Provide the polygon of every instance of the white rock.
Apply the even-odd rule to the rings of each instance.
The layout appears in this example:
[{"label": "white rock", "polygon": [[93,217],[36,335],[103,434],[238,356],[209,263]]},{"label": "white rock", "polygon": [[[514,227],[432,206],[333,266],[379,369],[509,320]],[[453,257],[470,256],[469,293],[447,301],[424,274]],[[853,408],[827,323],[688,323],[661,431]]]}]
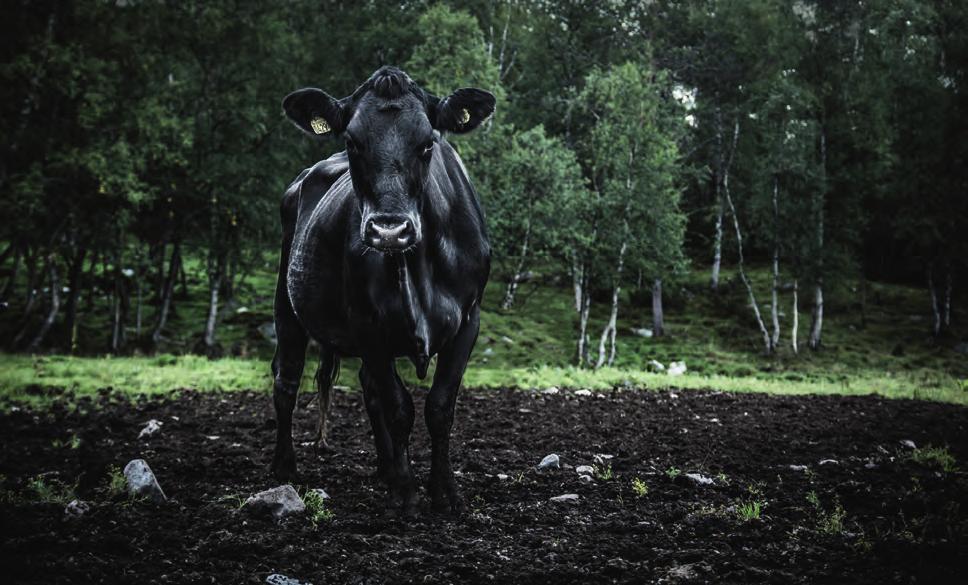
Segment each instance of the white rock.
[{"label": "white rock", "polygon": [[305,509],[305,505],[292,485],[288,484],[260,492],[250,497],[244,502],[242,510],[257,516],[268,516],[279,522],[291,515],[303,513]]},{"label": "white rock", "polygon": [[139,433],[138,438],[141,439],[154,434],[161,429],[163,424],[160,420],[152,419],[146,422],[146,424]]},{"label": "white rock", "polygon": [[915,442],[909,439],[899,441],[901,445],[910,449],[915,449],[917,448]]},{"label": "white rock", "polygon": [[560,457],[556,454],[550,454],[545,456],[537,466],[537,470],[556,469],[560,469]]},{"label": "white rock", "polygon": [[590,390],[586,389],[580,389],[573,392],[574,395],[584,397],[591,396],[592,392]]},{"label": "white rock", "polygon": [[564,494],[562,495],[556,496],[549,499],[550,502],[558,503],[573,504],[577,504],[579,500],[579,494]]},{"label": "white rock", "polygon": [[270,585],[312,585],[309,581],[302,581],[280,574],[271,574],[266,578],[266,583]]},{"label": "white rock", "polygon": [[788,468],[793,471],[803,472],[807,471],[808,467],[805,465],[800,465],[792,464],[788,466]]},{"label": "white rock", "polygon": [[653,330],[646,328],[630,328],[631,332],[635,335],[640,337],[649,338],[653,337]]},{"label": "white rock", "polygon": [[220,439],[220,436],[216,435],[210,435],[205,437],[208,441],[209,440],[215,441]]},{"label": "white rock", "polygon": [[839,465],[839,461],[832,459],[823,459],[818,462],[819,465],[826,465],[830,464]]},{"label": "white rock", "polygon": [[505,481],[510,477],[506,474],[500,473],[495,476],[501,481]]},{"label": "white rock", "polygon": [[590,484],[594,483],[594,478],[589,475],[580,475],[579,477],[579,481],[584,484]]},{"label": "white rock", "polygon": [[501,336],[501,341],[508,344],[513,344],[515,341],[511,338],[507,336]]},{"label": "white rock", "polygon": [[549,395],[555,395],[559,393],[559,388],[552,386],[542,391],[542,394]]},{"label": "white rock", "polygon": [[679,397],[679,395],[673,392],[670,392],[668,396],[669,396],[669,398],[673,400],[677,400]]},{"label": "white rock", "polygon": [[662,372],[666,370],[665,365],[654,359],[652,359],[647,362],[647,370],[655,372]]},{"label": "white rock", "polygon": [[683,374],[688,370],[684,361],[680,361],[678,362],[671,362],[669,366],[667,371],[668,375],[673,376],[678,376]]},{"label": "white rock", "polygon": [[685,473],[684,476],[699,485],[710,485],[714,484],[714,480],[701,474],[697,473]]},{"label": "white rock", "polygon": [[580,475],[592,475],[594,472],[594,467],[587,465],[582,465],[575,467],[575,471]]},{"label": "white rock", "polygon": [[330,496],[324,489],[320,488],[314,488],[310,490],[309,491],[316,494],[320,496],[321,499],[326,500],[326,499],[330,499]]},{"label": "white rock", "polygon": [[127,491],[132,495],[142,497],[146,497],[157,503],[164,502],[167,498],[147,462],[142,459],[136,459],[129,462],[124,468],[123,473],[126,479]]},{"label": "white rock", "polygon": [[74,499],[66,506],[64,511],[65,515],[68,519],[72,519],[79,518],[85,514],[90,510],[90,505],[86,502],[78,499]]},{"label": "white rock", "polygon": [[606,465],[614,456],[610,454],[596,454],[593,456],[593,460],[596,465]]}]

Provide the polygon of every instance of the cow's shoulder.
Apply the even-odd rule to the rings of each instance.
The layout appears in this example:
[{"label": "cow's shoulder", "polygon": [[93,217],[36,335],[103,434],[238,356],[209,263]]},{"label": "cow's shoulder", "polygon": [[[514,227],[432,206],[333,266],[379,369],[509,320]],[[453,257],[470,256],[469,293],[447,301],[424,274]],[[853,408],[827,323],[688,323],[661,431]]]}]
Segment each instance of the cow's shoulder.
[{"label": "cow's shoulder", "polygon": [[303,170],[289,186],[284,194],[282,202],[282,212],[283,222],[294,221],[299,217],[312,212],[322,198],[329,190],[348,170],[348,161],[345,151],[334,154],[326,159],[320,161],[311,167]]}]

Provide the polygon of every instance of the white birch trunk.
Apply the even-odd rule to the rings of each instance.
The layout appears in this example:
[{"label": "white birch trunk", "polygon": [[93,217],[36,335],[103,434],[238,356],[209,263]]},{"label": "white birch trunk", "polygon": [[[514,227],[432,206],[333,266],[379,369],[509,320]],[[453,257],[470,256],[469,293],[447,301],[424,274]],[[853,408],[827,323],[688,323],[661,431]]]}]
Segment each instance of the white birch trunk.
[{"label": "white birch trunk", "polygon": [[51,254],[48,260],[50,295],[50,305],[48,313],[43,321],[39,330],[29,345],[27,350],[32,351],[37,350],[45,338],[55,321],[60,307],[60,300],[61,284],[57,270],[54,256]]},{"label": "white birch trunk", "polygon": [[808,346],[815,351],[820,348],[822,341],[823,305],[823,258],[824,236],[824,200],[827,188],[826,173],[826,136],[825,129],[821,126],[820,144],[821,166],[821,188],[814,196],[814,209],[816,224],[817,252],[818,256],[818,272],[815,283],[814,298],[814,305]]},{"label": "white birch trunk", "polygon": [[221,277],[219,273],[209,277],[210,285],[210,295],[208,312],[204,334],[204,342],[207,348],[213,348],[216,342],[215,333],[216,329]]},{"label": "white birch trunk", "polygon": [[574,304],[576,312],[580,314],[582,309],[582,282],[584,270],[582,265],[579,263],[577,254],[573,255],[572,268],[573,287],[574,295]]},{"label": "white birch trunk", "polygon": [[776,351],[779,346],[780,334],[779,314],[778,305],[779,273],[779,222],[778,199],[778,177],[774,176],[772,201],[773,207],[774,235],[773,248],[772,269],[771,314],[772,322],[771,353]]},{"label": "white birch trunk", "polygon": [[587,332],[591,301],[591,296],[588,290],[587,282],[583,279],[582,286],[581,308],[579,312],[579,335],[577,351],[577,363],[581,366],[586,363],[587,351]]},{"label": "white birch trunk", "polygon": [[[751,284],[745,272],[742,242],[742,236],[737,214],[728,187],[728,174],[724,175],[723,193],[732,217],[737,243],[737,253],[738,259],[737,264],[740,277],[747,291],[750,303],[758,326],[763,338],[765,351],[768,356],[771,352],[771,342],[769,333],[765,325]],[[739,131],[739,123],[737,119],[734,128],[734,135],[733,139],[734,145],[738,139]]]},{"label": "white birch trunk", "polygon": [[932,316],[932,334],[935,336],[939,336],[941,329],[941,312],[939,307],[938,296],[933,276],[934,268],[932,264],[928,271],[928,287],[931,300]]},{"label": "white birch trunk", "polygon": [[[624,239],[620,248],[618,262],[613,287],[610,316],[609,320],[600,337],[599,350],[598,358],[595,365],[596,369],[605,365],[606,359],[610,365],[614,360],[615,350],[615,339],[619,301],[621,276],[624,268],[624,257],[628,246],[627,239]],[[606,345],[610,340],[611,344],[610,357],[606,358]]]},{"label": "white birch trunk", "polygon": [[530,215],[527,220],[526,229],[521,247],[520,256],[510,281],[507,286],[505,295],[501,305],[502,310],[509,310],[513,305],[518,284],[523,272],[527,257],[532,226]]},{"label": "white birch trunk", "polygon": [[791,339],[791,346],[794,354],[798,354],[798,333],[799,319],[798,296],[798,281],[794,279],[793,288],[792,316]]},{"label": "white birch trunk", "polygon": [[664,316],[662,292],[662,280],[658,278],[654,280],[652,290],[652,311],[653,337],[660,337],[664,335]]}]

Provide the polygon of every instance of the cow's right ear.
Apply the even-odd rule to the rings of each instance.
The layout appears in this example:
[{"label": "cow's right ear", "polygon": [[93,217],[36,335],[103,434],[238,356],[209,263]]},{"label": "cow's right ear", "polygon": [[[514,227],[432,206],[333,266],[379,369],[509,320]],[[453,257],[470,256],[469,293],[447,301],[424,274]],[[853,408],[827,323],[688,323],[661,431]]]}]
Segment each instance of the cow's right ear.
[{"label": "cow's right ear", "polygon": [[343,104],[318,88],[305,88],[296,91],[286,96],[282,103],[286,116],[299,128],[308,134],[315,137],[332,135],[341,133],[345,128],[345,120]]}]

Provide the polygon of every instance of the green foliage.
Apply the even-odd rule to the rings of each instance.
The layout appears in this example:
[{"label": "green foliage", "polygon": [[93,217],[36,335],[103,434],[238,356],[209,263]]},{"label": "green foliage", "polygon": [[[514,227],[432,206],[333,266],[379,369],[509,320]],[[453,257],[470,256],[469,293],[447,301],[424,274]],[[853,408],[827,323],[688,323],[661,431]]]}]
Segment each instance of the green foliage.
[{"label": "green foliage", "polygon": [[946,447],[936,447],[930,446],[914,449],[909,456],[911,460],[922,465],[937,467],[946,473],[950,473],[956,470],[956,460]]},{"label": "green foliage", "polygon": [[29,499],[43,503],[50,503],[54,504],[65,505],[76,498],[75,492],[77,487],[76,485],[69,485],[53,477],[46,477],[42,475],[38,475],[30,480],[27,486],[28,494]]},{"label": "green foliage", "polygon": [[614,475],[611,464],[607,464],[609,465],[601,466],[597,465],[593,466],[593,473],[596,479],[603,481],[609,481],[613,479]]},{"label": "green foliage", "polygon": [[632,489],[636,497],[640,498],[644,497],[648,494],[649,490],[648,484],[639,477],[633,478],[631,483]]},{"label": "green foliage", "polygon": [[106,487],[107,495],[111,498],[116,498],[128,495],[127,494],[127,480],[120,467],[116,466],[111,466],[108,470],[107,484]]},{"label": "green foliage", "polygon": [[846,511],[835,497],[833,508],[826,511],[815,491],[809,491],[806,498],[811,505],[815,514],[816,527],[819,532],[829,535],[840,535],[844,530],[844,522],[846,518]]},{"label": "green foliage", "polygon": [[751,500],[749,501],[739,502],[736,507],[736,513],[740,520],[745,521],[760,520],[762,508],[765,507],[765,503],[758,500]]},{"label": "green foliage", "polygon": [[675,480],[679,476],[682,474],[682,470],[674,466],[670,466],[665,472],[666,476],[671,480]]},{"label": "green foliage", "polygon": [[314,490],[309,490],[304,494],[303,499],[309,519],[312,525],[313,529],[317,529],[320,522],[329,523],[333,521],[334,517],[333,512],[326,507],[325,500],[320,493]]}]

